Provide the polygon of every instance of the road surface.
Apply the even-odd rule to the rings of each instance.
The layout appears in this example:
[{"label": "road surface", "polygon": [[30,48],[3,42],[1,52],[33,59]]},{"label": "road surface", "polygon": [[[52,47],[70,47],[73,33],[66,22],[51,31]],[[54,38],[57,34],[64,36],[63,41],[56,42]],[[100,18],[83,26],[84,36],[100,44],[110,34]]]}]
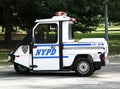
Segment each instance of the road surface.
[{"label": "road surface", "polygon": [[100,70],[95,72],[92,76],[88,77],[80,77],[76,76],[74,72],[46,72],[32,73],[28,75],[18,75],[14,70],[13,66],[1,66],[0,69],[0,89],[120,89],[120,56],[110,57],[110,63],[105,67]]}]

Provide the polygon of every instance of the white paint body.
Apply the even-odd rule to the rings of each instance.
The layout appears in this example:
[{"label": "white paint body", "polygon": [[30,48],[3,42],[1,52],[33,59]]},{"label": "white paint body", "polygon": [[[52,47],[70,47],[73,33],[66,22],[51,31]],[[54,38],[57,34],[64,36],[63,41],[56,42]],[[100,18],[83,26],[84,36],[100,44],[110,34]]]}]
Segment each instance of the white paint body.
[{"label": "white paint body", "polygon": [[[33,33],[32,35],[34,38],[34,30],[37,26],[38,24],[49,23],[57,23],[59,28],[59,26],[58,22],[61,21],[62,21],[62,27],[63,35],[62,33],[63,47],[63,67],[68,67],[72,65],[77,55],[86,54],[91,56],[93,60],[93,62],[101,62],[100,58],[100,54],[101,54],[105,53],[105,57],[107,57],[108,53],[108,47],[107,43],[104,38],[84,38],[76,42],[72,39],[69,39],[69,28],[68,26],[70,22],[70,17],[64,16],[54,16],[54,17],[50,19],[36,20],[37,23],[33,29]],[[24,66],[30,69],[31,69],[30,65],[37,65],[37,67],[33,68],[33,72],[35,70],[60,70],[59,52],[59,42],[55,43],[41,44],[33,44],[37,46],[37,48],[33,48],[33,54],[30,54],[30,46],[28,45],[23,45],[19,46],[17,50],[14,52],[15,58],[14,62]],[[23,52],[22,49],[23,46],[26,46],[28,48],[26,53]],[[58,38],[59,40],[59,35]],[[49,48],[49,53],[48,51]],[[61,29],[57,29],[59,30]],[[33,63],[32,61],[33,59]]]}]

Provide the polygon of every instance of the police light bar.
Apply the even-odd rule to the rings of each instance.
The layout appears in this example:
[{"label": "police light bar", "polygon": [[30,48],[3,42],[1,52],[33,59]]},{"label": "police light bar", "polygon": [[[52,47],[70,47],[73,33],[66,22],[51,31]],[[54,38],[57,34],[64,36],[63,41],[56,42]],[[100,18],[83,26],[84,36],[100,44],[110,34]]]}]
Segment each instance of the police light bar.
[{"label": "police light bar", "polygon": [[75,23],[77,22],[76,18],[70,18],[70,22],[71,21]]},{"label": "police light bar", "polygon": [[59,11],[54,14],[57,16],[67,16],[67,13],[62,11]]}]

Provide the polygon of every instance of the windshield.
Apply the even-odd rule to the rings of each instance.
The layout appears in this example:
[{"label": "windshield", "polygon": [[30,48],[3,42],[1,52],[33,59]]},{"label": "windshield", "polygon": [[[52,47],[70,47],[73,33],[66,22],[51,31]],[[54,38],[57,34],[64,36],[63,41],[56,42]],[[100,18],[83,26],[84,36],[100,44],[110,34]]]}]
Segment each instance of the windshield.
[{"label": "windshield", "polygon": [[58,28],[56,23],[47,23],[43,24],[40,24],[36,27],[34,31],[34,37],[35,35],[34,39],[35,37],[35,43],[56,43],[57,41],[57,30]]}]

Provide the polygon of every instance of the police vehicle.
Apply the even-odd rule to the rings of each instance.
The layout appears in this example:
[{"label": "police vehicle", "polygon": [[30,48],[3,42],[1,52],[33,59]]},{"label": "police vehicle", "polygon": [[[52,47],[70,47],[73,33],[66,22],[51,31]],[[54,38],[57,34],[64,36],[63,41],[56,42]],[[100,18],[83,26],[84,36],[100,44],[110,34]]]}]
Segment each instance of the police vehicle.
[{"label": "police vehicle", "polygon": [[77,42],[76,43],[72,37],[72,35],[73,29],[72,31],[72,26],[76,20],[76,19],[68,17],[65,12],[56,12],[56,15],[49,19],[43,19],[34,21],[37,23],[35,25],[26,36],[14,50],[10,53],[9,57],[10,61],[14,63],[14,69],[15,69],[17,73],[22,74],[28,73],[31,71],[46,71],[51,70],[62,71],[66,70],[67,71],[75,71],[76,74],[82,76],[88,76],[92,75],[95,71],[101,69],[102,66],[105,66],[107,58],[108,52],[108,45],[104,38],[84,38],[80,40]]}]

